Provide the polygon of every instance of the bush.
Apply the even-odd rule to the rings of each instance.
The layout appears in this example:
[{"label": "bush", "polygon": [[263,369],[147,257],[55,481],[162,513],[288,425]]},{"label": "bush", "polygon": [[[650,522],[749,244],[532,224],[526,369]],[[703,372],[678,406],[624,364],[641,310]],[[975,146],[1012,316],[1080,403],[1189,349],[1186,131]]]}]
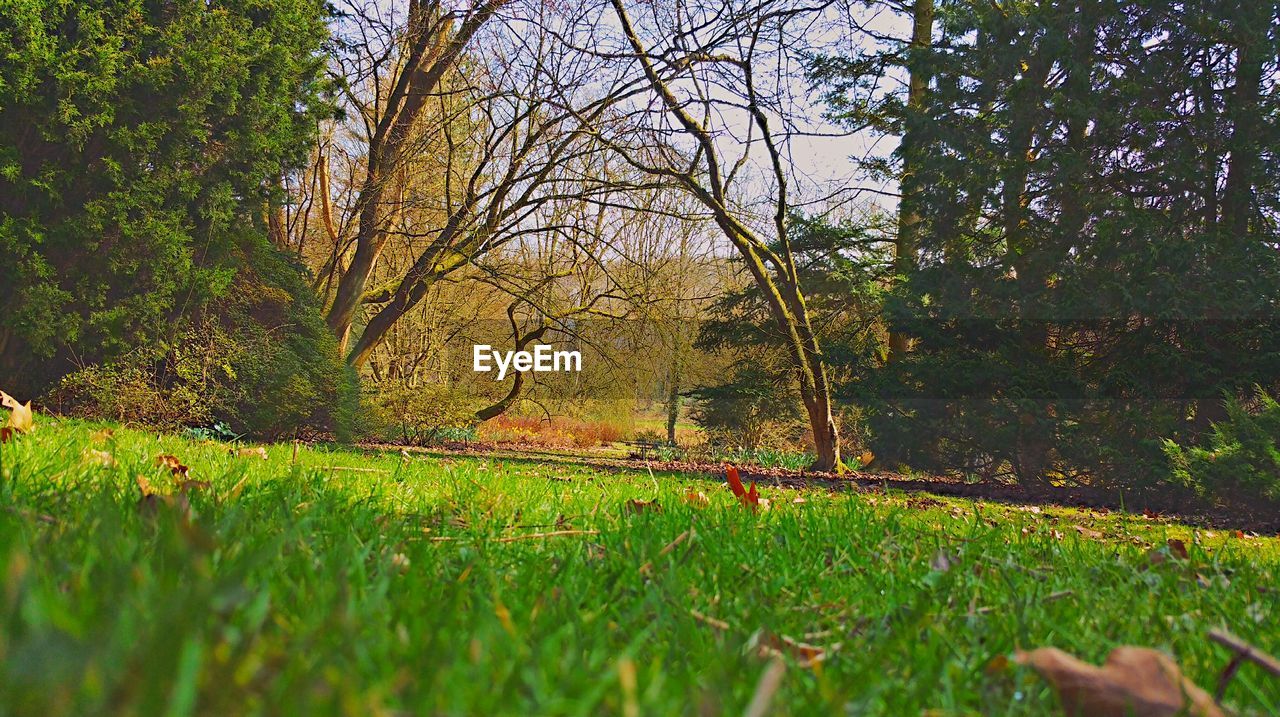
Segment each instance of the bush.
[{"label": "bush", "polygon": [[1171,440],[1164,441],[1164,449],[1174,481],[1194,491],[1203,497],[1216,497],[1245,501],[1258,500],[1280,501],[1280,404],[1259,387],[1249,405],[1231,397],[1226,404],[1227,420],[1215,423],[1204,444],[1183,446]]},{"label": "bush", "polygon": [[156,372],[135,353],[109,364],[86,367],[65,376],[44,400],[60,414],[84,418],[108,419],[125,423],[138,423],[169,429],[207,424],[211,418],[210,406],[206,396],[186,385],[169,390],[158,382]]},{"label": "bush", "polygon": [[66,415],[134,422],[170,429],[225,422],[232,432],[270,440],[309,432],[333,435],[346,441],[358,405],[354,374],[339,357],[336,341],[319,315],[319,307],[299,267],[258,237],[247,237],[242,243],[241,269],[234,277],[235,292],[211,303],[167,344],[151,349],[137,349],[115,360],[82,368],[63,378],[43,401]]},{"label": "bush", "polygon": [[503,414],[480,424],[479,431],[481,438],[492,441],[555,448],[584,448],[605,445],[621,440],[628,432],[627,426],[621,422],[603,419],[579,419],[561,416],[546,418]]},{"label": "bush", "polygon": [[475,440],[474,401],[455,389],[439,385],[412,385],[396,381],[385,381],[366,397],[368,429],[373,438],[390,442],[423,445],[444,441]]},{"label": "bush", "polygon": [[728,383],[700,388],[692,394],[696,402],[692,412],[692,419],[707,432],[709,444],[749,450],[761,448],[789,448],[802,443],[809,427],[801,411],[799,398],[789,383],[789,376],[779,376],[749,365],[739,365]]}]

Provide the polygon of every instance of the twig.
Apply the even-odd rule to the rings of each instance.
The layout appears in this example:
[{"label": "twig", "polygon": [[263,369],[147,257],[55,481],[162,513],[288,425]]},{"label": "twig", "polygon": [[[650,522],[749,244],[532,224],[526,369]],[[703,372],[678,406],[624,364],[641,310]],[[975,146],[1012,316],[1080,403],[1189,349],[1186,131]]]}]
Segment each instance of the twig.
[{"label": "twig", "polygon": [[[695,531],[691,528],[682,533],[660,550],[655,559],[663,557],[667,555],[679,545],[693,536]],[[651,560],[646,562],[639,568],[639,572],[642,576],[652,571],[653,561]]]},{"label": "twig", "polygon": [[764,717],[768,712],[773,698],[780,686],[786,668],[784,660],[776,655],[770,662],[763,673],[757,685],[751,701],[743,713],[744,717]]},{"label": "twig", "polygon": [[[1051,602],[1072,595],[1073,591],[1068,589],[1052,593],[1044,598],[1043,602]],[[993,611],[997,608],[993,606],[984,606],[973,610],[973,614],[985,614]]]},{"label": "twig", "polygon": [[359,472],[374,473],[389,473],[392,471],[385,469],[354,467],[339,466],[325,466],[321,469],[323,470]]},{"label": "twig", "polygon": [[[492,542],[499,543],[507,543],[531,539],[571,536],[594,535],[600,534],[598,530],[581,530],[571,529],[509,536],[493,539]],[[435,536],[430,538],[430,542],[450,542],[465,539],[455,536]]]},{"label": "twig", "polygon": [[730,629],[730,624],[725,621],[709,616],[695,609],[688,609],[689,614],[697,620],[706,624],[714,628],[722,631],[726,631]]},{"label": "twig", "polygon": [[1248,660],[1258,665],[1273,676],[1280,677],[1280,661],[1230,633],[1225,630],[1216,628],[1209,631],[1208,636],[1211,640],[1228,648],[1234,653],[1233,658],[1220,675],[1215,695],[1215,699],[1220,702],[1230,681],[1238,670],[1243,661]]}]

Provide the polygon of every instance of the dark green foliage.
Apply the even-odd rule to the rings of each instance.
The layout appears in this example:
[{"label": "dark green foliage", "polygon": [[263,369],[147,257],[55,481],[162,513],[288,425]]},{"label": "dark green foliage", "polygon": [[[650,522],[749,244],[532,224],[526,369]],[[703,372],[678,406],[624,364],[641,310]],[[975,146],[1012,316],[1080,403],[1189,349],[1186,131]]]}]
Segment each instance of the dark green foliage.
[{"label": "dark green foliage", "polygon": [[202,355],[223,362],[226,378],[211,413],[227,421],[235,431],[268,438],[294,434],[300,429],[320,430],[347,439],[358,408],[358,392],[355,374],[340,357],[336,340],[322,319],[320,304],[304,278],[303,269],[292,258],[254,238],[245,241],[242,256],[234,262],[241,267],[235,279],[236,290],[211,304],[196,320],[197,329],[207,343]]},{"label": "dark green foliage", "polygon": [[1227,420],[1214,423],[1211,434],[1199,445],[1183,446],[1167,440],[1163,446],[1174,476],[1180,483],[1204,496],[1231,496],[1250,500],[1260,495],[1280,506],[1280,403],[1259,388],[1250,405],[1233,398],[1227,401]]},{"label": "dark green foliage", "polygon": [[253,0],[145,2],[141,0],[5,0],[0,3],[0,257],[0,377],[10,389],[33,395],[77,364],[96,363],[174,342],[189,317],[212,298],[228,293],[246,235],[265,236],[261,218],[280,176],[303,161],[322,103],[320,48],[326,37],[324,4],[318,0]]},{"label": "dark green foliage", "polygon": [[[728,293],[714,305],[711,317],[700,326],[696,346],[702,350],[724,352],[736,359],[724,382],[694,390],[696,420],[728,445],[748,448],[792,445],[803,436],[807,426],[786,351],[785,336],[772,318],[764,298],[753,283]],[[847,222],[836,224],[796,215],[791,222],[792,240],[800,282],[821,345],[837,399],[848,396],[882,360],[884,334],[880,318],[881,291],[878,280],[887,269],[882,216],[870,215],[857,225]],[[842,427],[846,439],[857,432],[857,426]]]},{"label": "dark green foliage", "polygon": [[348,437],[358,398],[354,373],[339,358],[335,339],[322,320],[317,302],[292,259],[252,237],[245,239],[242,255],[234,261],[241,267],[233,279],[237,291],[212,301],[195,315],[191,326],[166,345],[136,349],[127,355],[81,369],[63,378],[45,401],[60,413],[135,422],[170,429],[225,422],[234,433],[274,439],[308,431]]},{"label": "dark green foliage", "polygon": [[918,117],[897,107],[901,125],[917,132],[921,225],[919,268],[903,279],[886,305],[889,323],[916,339],[910,356],[879,374],[862,395],[877,406],[877,454],[925,468],[1013,474],[1020,480],[1170,485],[1160,441],[1195,441],[1226,413],[1222,398],[1280,378],[1280,231],[1280,166],[1273,148],[1280,145],[1276,6],[1266,2],[1143,2],[1083,2],[1066,9],[1056,4],[943,3],[939,8],[941,42],[925,61],[935,79]]},{"label": "dark green foliage", "polygon": [[800,406],[798,393],[789,379],[785,365],[766,366],[763,356],[755,356],[753,360],[745,360],[738,363],[729,379],[721,384],[699,388],[692,393],[696,401],[692,414],[693,420],[706,431],[711,442],[720,446],[745,449],[788,447],[796,444],[803,438],[807,423]]}]

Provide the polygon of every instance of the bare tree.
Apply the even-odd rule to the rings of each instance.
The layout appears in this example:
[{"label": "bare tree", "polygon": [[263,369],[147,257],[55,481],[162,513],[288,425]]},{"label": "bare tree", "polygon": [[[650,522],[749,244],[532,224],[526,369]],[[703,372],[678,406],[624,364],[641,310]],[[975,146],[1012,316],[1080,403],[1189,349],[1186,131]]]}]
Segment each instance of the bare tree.
[{"label": "bare tree", "polygon": [[[787,142],[795,128],[789,121],[791,91],[800,73],[792,69],[791,53],[804,47],[801,40],[825,10],[821,3],[805,5],[790,2],[715,0],[666,6],[645,3],[628,10],[622,0],[610,0],[621,31],[622,48],[596,47],[597,55],[621,63],[622,71],[642,76],[651,91],[649,103],[635,103],[630,109],[646,128],[625,138],[596,133],[635,168],[676,185],[696,198],[735,249],[767,301],[787,347],[812,432],[817,455],[814,470],[842,470],[838,430],[833,417],[827,370],[805,302],[787,228],[793,212]],[[649,23],[643,30],[632,17],[634,13]]]},{"label": "bare tree", "polygon": [[434,281],[521,237],[564,229],[547,210],[566,197],[592,202],[629,184],[624,177],[610,176],[603,146],[579,120],[598,126],[613,105],[635,92],[636,81],[621,80],[602,92],[593,60],[560,41],[561,34],[579,31],[580,17],[535,4],[492,26],[485,36],[485,52],[468,66],[466,85],[456,91],[468,98],[466,122],[448,120],[441,125],[449,161],[443,170],[445,213],[440,225],[421,229],[430,239],[365,326],[347,356],[350,364],[359,367],[392,327],[422,299]]},{"label": "bare tree", "polygon": [[[385,195],[390,179],[402,162],[428,100],[462,56],[475,34],[508,0],[489,0],[455,11],[439,0],[410,0],[401,26],[394,11],[376,2],[346,1],[342,9],[350,21],[343,26],[349,35],[343,44],[352,51],[340,56],[340,74],[346,88],[373,87],[372,95],[350,91],[345,96],[363,126],[367,147],[363,179],[352,212],[357,218],[354,255],[341,271],[326,320],[345,350],[352,323],[364,297],[366,287],[388,239]],[[335,270],[342,259],[339,254],[333,264]]]}]

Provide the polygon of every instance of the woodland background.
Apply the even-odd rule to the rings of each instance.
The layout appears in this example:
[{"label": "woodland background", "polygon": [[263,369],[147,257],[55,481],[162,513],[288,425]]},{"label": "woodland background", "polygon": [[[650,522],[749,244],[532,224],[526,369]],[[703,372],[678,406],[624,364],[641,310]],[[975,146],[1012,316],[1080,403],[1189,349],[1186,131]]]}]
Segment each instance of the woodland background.
[{"label": "woodland background", "polygon": [[[826,471],[857,463],[991,481],[1148,489],[1205,501],[1280,502],[1280,157],[1280,37],[1276,2],[1139,0],[1074,2],[691,0],[681,3],[509,0],[469,3],[287,0],[0,0],[0,386],[55,411],[220,434],[418,442],[488,435],[528,440],[549,430],[573,444],[640,436],[685,450],[789,450]],[[582,375],[518,375],[502,383],[470,371],[472,343],[515,349],[541,341],[584,351]],[[814,176],[796,156],[812,135],[836,131],[854,139],[845,182]]]}]

